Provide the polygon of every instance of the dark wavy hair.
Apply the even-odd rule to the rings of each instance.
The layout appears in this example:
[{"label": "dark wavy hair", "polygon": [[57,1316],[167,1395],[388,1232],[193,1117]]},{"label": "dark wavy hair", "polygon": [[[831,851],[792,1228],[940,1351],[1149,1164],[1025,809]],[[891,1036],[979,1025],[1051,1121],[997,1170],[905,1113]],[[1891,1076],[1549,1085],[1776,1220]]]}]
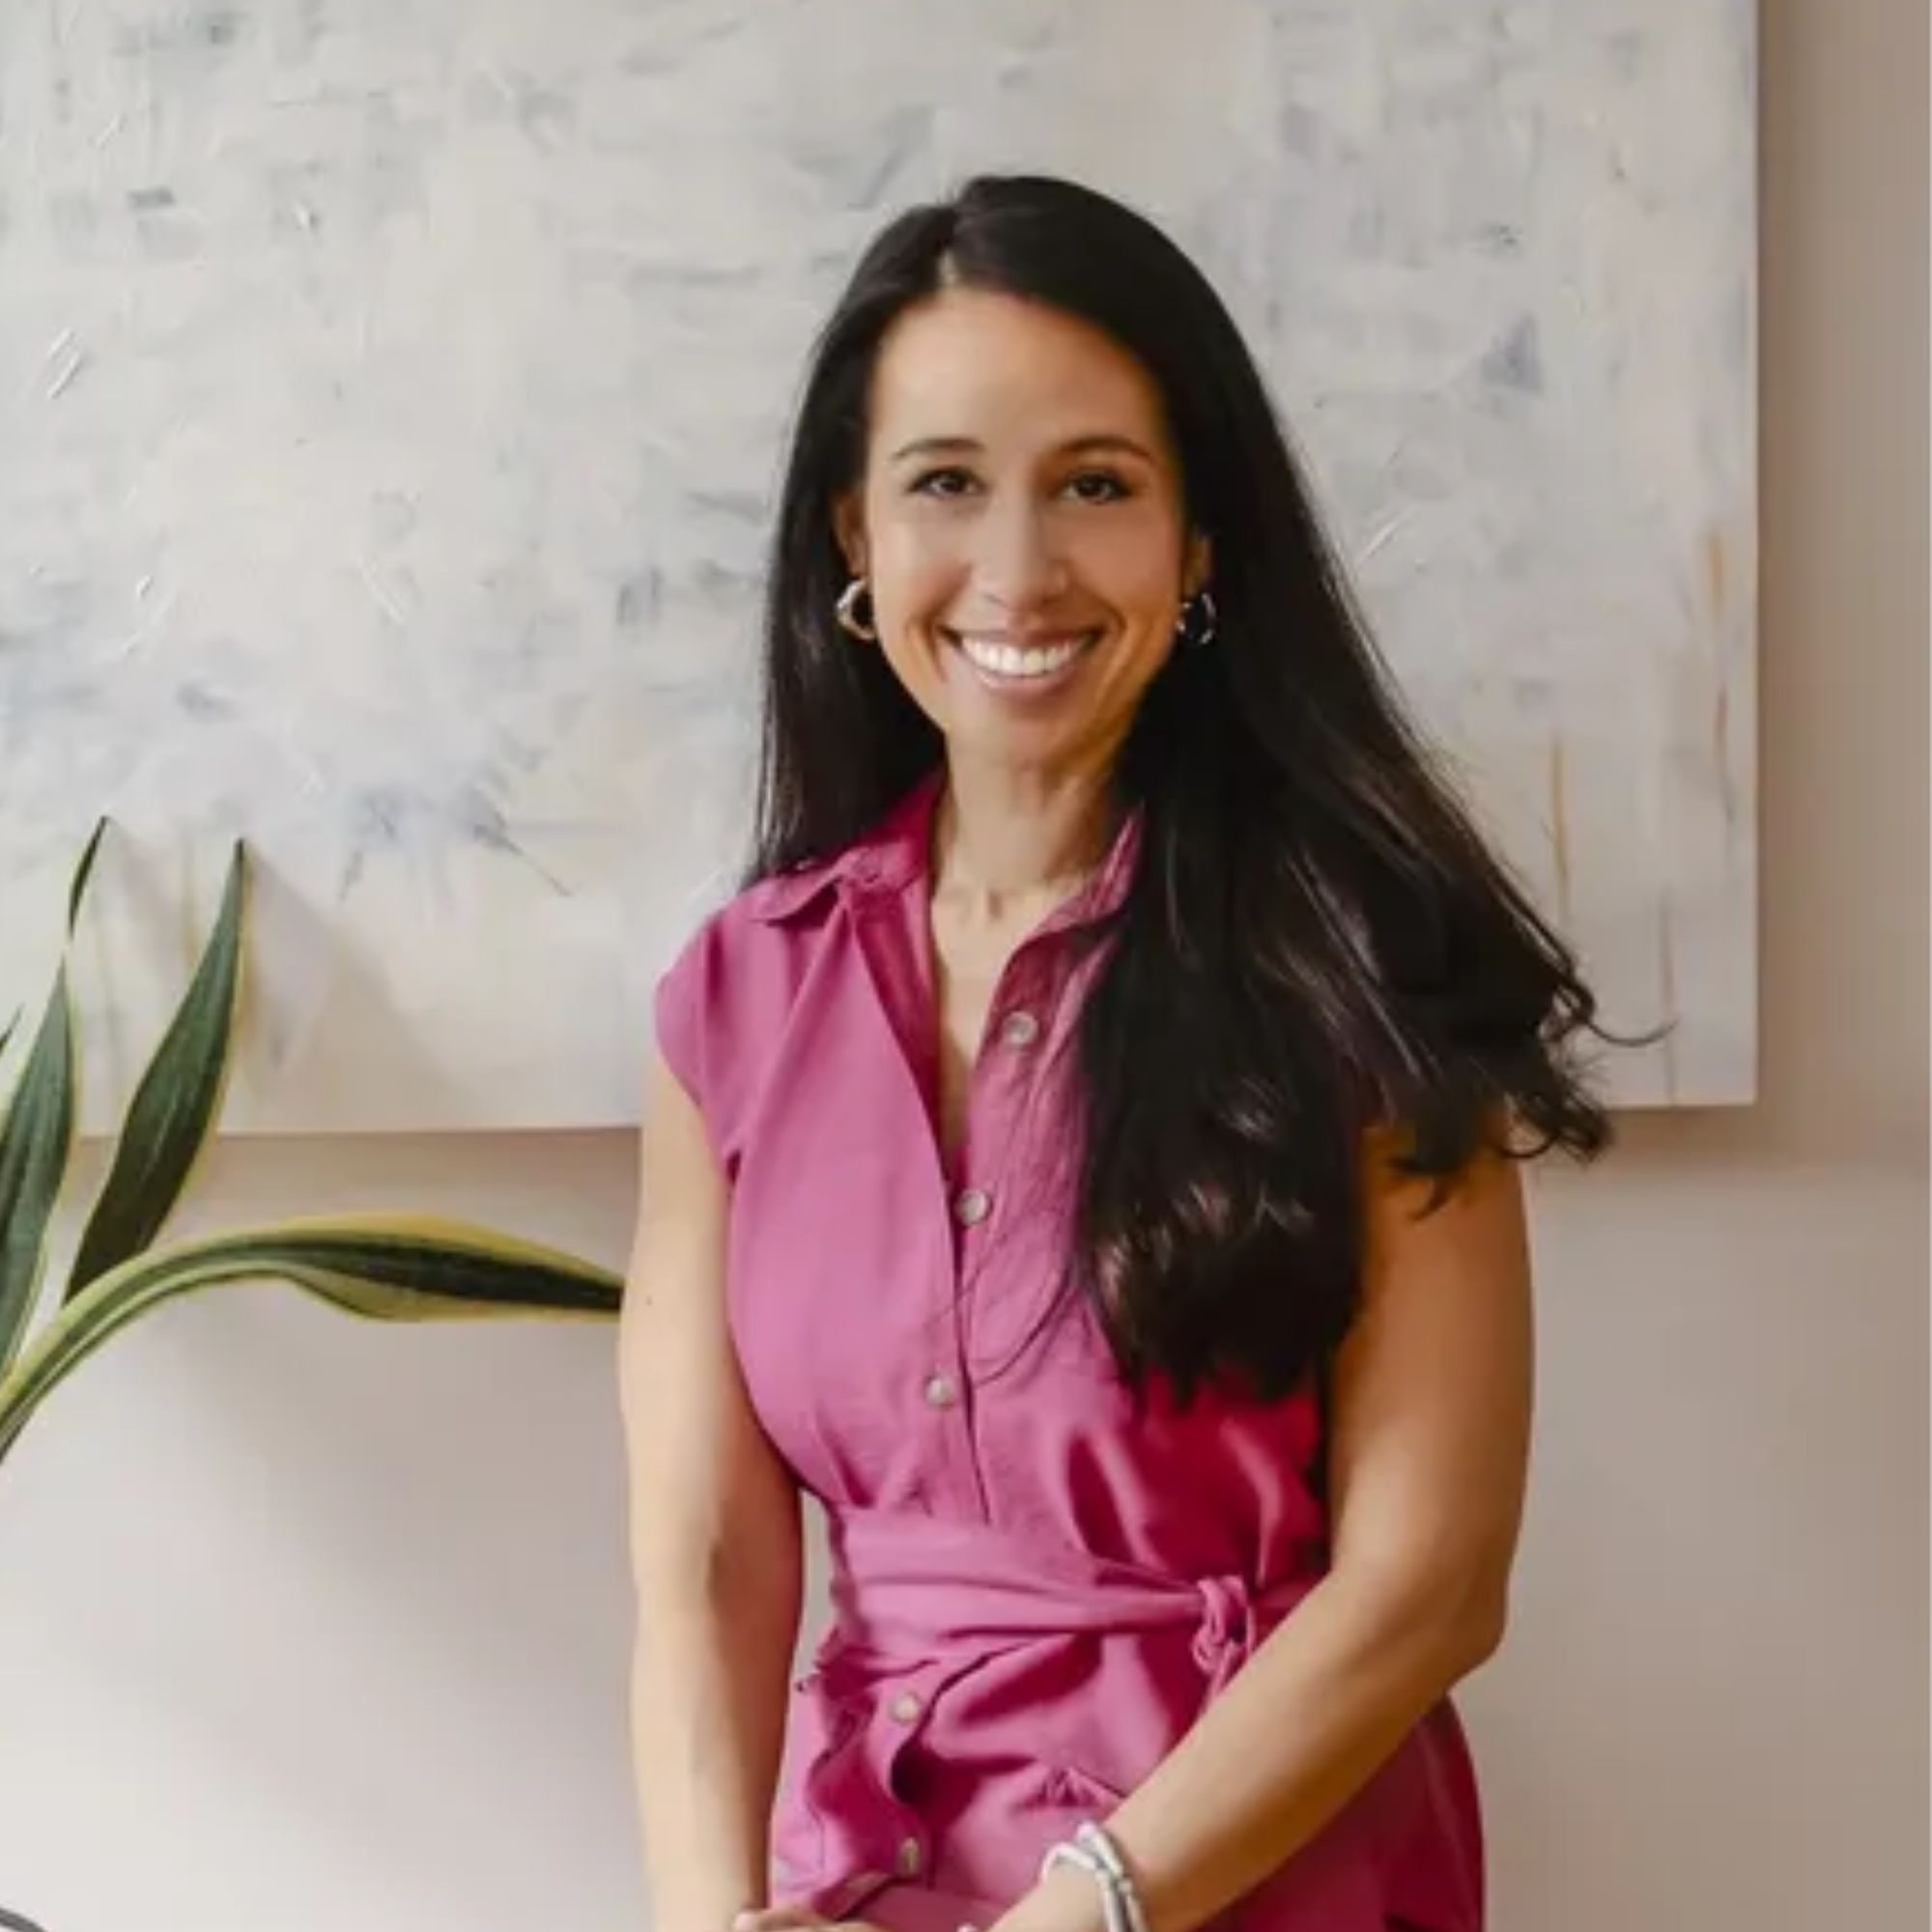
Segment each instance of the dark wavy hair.
[{"label": "dark wavy hair", "polygon": [[1374,1125],[1397,1128],[1403,1167],[1445,1191],[1479,1153],[1595,1155],[1609,1136],[1576,1050],[1583,1033],[1605,1035],[1574,956],[1492,853],[1424,750],[1367,635],[1256,367],[1223,303],[1184,253],[1145,218],[1092,189],[1051,178],[996,176],[895,218],[865,251],[811,357],[780,503],[765,625],[762,743],[753,878],[828,858],[859,837],[944,756],[943,741],[876,651],[854,650],[834,618],[846,569],[835,537],[835,505],[864,473],[871,374],[886,330],[910,307],[956,285],[1035,300],[1089,323],[1137,356],[1163,397],[1191,528],[1210,540],[1218,632],[1208,647],[1177,651],[1147,691],[1114,774],[1118,808],[1142,813],[1141,865],[1114,921],[1080,1025],[1082,1160],[1069,1284],[1089,1299],[1132,1387],[1162,1375],[1183,1403],[1206,1381],[1232,1378],[1272,1400],[1322,1371],[1354,1320],[1362,1260],[1363,1136]]}]

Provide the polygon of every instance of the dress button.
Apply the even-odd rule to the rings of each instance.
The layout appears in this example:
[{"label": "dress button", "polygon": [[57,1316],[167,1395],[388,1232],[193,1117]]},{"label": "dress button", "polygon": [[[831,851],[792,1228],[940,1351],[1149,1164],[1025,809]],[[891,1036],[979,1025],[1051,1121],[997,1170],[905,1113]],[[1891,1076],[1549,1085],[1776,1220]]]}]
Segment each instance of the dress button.
[{"label": "dress button", "polygon": [[921,1717],[923,1707],[922,1699],[914,1692],[902,1692],[894,1699],[890,1708],[892,1717],[898,1724],[911,1725]]},{"label": "dress button", "polygon": [[898,1848],[895,1861],[898,1875],[908,1879],[918,1876],[923,1865],[923,1852],[918,1838],[908,1837],[902,1841]]},{"label": "dress button", "polygon": [[1001,1026],[1001,1037],[1008,1046],[1018,1049],[1031,1046],[1037,1039],[1040,1030],[1038,1020],[1032,1012],[1018,1009],[1008,1015]]},{"label": "dress button", "polygon": [[954,1216],[962,1227],[973,1227],[985,1220],[991,1209],[991,1198],[984,1190],[969,1186],[957,1195],[953,1204]]},{"label": "dress button", "polygon": [[928,1406],[936,1409],[949,1409],[956,1404],[958,1397],[957,1387],[953,1380],[943,1373],[935,1373],[926,1381],[923,1391],[924,1399]]}]

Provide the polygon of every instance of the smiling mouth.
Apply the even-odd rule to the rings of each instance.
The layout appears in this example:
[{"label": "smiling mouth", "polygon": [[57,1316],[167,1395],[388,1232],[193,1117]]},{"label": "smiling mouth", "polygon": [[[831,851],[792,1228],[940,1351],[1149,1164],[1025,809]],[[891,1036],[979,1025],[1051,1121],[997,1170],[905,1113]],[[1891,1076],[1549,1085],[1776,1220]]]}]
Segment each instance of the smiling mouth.
[{"label": "smiling mouth", "polygon": [[945,630],[943,635],[980,673],[1003,682],[1031,682],[1046,679],[1065,669],[1099,640],[1101,633],[1097,628],[1037,644],[1020,645],[1001,639]]}]

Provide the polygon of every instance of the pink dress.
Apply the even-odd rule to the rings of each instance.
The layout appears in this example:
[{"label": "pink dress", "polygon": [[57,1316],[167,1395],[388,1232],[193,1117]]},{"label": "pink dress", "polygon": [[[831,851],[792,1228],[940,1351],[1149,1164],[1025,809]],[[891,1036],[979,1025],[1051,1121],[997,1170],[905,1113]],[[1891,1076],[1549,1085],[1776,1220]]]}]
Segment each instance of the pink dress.
[{"label": "pink dress", "polygon": [[[1076,930],[1119,903],[1136,857],[1131,825],[1094,882],[1015,952],[998,987],[972,1079],[965,1144],[952,1173],[938,1150],[936,999],[928,913],[931,781],[835,862],[748,890],[702,927],[659,985],[660,1050],[699,1106],[732,1191],[727,1298],[748,1392],[773,1443],[829,1515],[837,1621],[810,1672],[795,1689],[773,1845],[772,1897],[909,1932],[952,1932],[963,1918],[984,1923],[1032,1886],[1044,1849],[1141,1782],[1253,1651],[1323,1575],[1328,1545],[1314,1392],[1269,1406],[1209,1392],[1185,1413],[1156,1391],[1138,1419],[1085,1306],[1036,1333],[1062,1272],[1072,1175],[1065,1101],[1080,997],[1093,966]],[[1454,1711],[1444,1703],[1332,1824],[1226,1917],[1241,1932],[1479,1932],[1483,1919],[1481,1834],[1472,1771]]]}]

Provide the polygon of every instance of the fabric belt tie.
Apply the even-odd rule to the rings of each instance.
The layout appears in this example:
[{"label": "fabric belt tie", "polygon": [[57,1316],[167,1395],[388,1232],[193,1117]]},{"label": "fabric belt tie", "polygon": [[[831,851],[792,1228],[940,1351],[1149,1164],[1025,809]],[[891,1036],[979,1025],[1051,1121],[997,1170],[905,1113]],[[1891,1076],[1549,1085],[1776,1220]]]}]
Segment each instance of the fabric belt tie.
[{"label": "fabric belt tie", "polygon": [[916,1661],[950,1652],[982,1653],[1041,1638],[1191,1630],[1193,1659],[1219,1689],[1320,1579],[1313,1551],[1306,1572],[1260,1589],[1236,1574],[1187,1578],[1098,1557],[1062,1542],[1019,1537],[990,1525],[898,1512],[846,1510],[832,1514],[833,1594],[842,1635],[886,1658]]}]

